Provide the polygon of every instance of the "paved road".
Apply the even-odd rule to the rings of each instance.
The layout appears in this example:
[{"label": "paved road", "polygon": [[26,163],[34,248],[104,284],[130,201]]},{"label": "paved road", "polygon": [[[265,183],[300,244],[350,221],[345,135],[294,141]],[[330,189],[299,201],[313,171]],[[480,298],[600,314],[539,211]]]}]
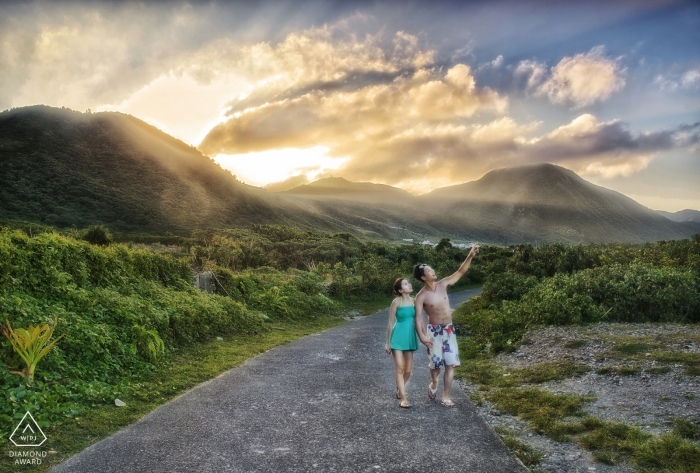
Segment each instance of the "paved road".
[{"label": "paved road", "polygon": [[[458,407],[450,410],[427,398],[428,375],[426,351],[420,349],[416,354],[414,374],[408,388],[413,409],[400,409],[396,400],[392,360],[384,351],[388,310],[380,312],[273,349],[197,387],[155,410],[137,422],[55,467],[51,472],[349,472],[527,472],[476,412],[474,406],[455,385],[452,396]],[[478,289],[454,294],[450,297],[456,304],[478,293]]]}]

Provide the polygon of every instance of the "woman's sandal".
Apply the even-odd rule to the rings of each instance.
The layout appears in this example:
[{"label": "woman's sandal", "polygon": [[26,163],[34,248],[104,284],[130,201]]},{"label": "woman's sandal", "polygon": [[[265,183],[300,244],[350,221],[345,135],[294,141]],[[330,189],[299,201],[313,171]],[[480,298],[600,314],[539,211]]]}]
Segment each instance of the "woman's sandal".
[{"label": "woman's sandal", "polygon": [[432,383],[430,383],[428,387],[429,389],[429,391],[428,396],[430,400],[434,400],[436,397],[437,389],[437,385],[434,389],[430,387]]},{"label": "woman's sandal", "polygon": [[450,398],[442,400],[441,404],[446,407],[451,408],[456,407],[456,405]]},{"label": "woman's sandal", "polygon": [[411,408],[412,406],[412,405],[408,403],[406,404],[405,405],[403,401],[399,403],[399,407],[404,408]]}]

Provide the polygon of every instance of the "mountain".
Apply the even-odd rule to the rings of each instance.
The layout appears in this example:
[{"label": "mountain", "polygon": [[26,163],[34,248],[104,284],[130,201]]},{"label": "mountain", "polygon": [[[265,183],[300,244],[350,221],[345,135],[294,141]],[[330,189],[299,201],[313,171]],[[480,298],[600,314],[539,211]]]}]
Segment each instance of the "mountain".
[{"label": "mountain", "polygon": [[286,191],[298,186],[309,184],[308,178],[304,174],[300,174],[302,175],[293,176],[283,181],[275,182],[263,186],[264,189],[269,192],[279,192]]},{"label": "mountain", "polygon": [[133,116],[110,112],[88,114],[46,106],[33,106],[14,109],[0,114],[0,219],[22,220],[61,227],[84,227],[97,223],[105,224],[113,231],[128,232],[189,234],[196,228],[243,226],[259,223],[293,225],[302,229],[353,233],[371,238],[395,239],[401,229],[395,228],[384,219],[365,215],[336,215],[333,209],[320,208],[301,199],[289,199],[237,181],[232,175],[199,151]]},{"label": "mountain", "polygon": [[686,238],[690,233],[687,228],[669,221],[654,211],[617,192],[587,182],[572,171],[552,164],[542,164],[490,171],[479,180],[464,184],[437,189],[421,197],[429,207],[436,209],[435,218],[451,221],[451,227],[472,233],[484,232],[491,238],[501,235],[505,240],[516,241],[609,242],[619,241],[636,242]]},{"label": "mountain", "polygon": [[700,211],[689,209],[685,209],[674,213],[670,212],[660,211],[656,211],[660,214],[672,221],[677,222],[695,222],[700,223]]},{"label": "mountain", "polygon": [[33,221],[59,226],[83,227],[95,223],[107,223],[112,230],[156,232],[183,232],[196,227],[236,225],[285,219],[282,211],[271,206],[259,195],[265,192],[238,182],[233,176],[195,149],[134,117],[119,113],[104,113],[88,114],[44,106],[33,106],[0,113],[0,217]]},{"label": "mountain", "polygon": [[473,182],[442,188],[418,197],[389,185],[349,181],[337,176],[306,184],[302,177],[277,188],[286,190],[278,193],[244,184],[194,148],[129,115],[110,112],[87,114],[40,105],[0,112],[0,219],[12,219],[58,226],[83,228],[94,223],[106,224],[112,231],[160,234],[188,234],[197,228],[247,226],[253,223],[276,223],[290,225],[306,230],[349,232],[365,237],[389,240],[412,238],[416,241],[449,237],[456,241],[503,243],[559,241],[569,243],[629,241],[634,242],[684,238],[698,232],[698,222],[674,222],[616,192],[588,183],[571,171],[550,164],[495,170]]},{"label": "mountain", "polygon": [[295,187],[283,192],[286,194],[302,196],[312,196],[376,202],[378,203],[387,200],[398,203],[404,200],[411,203],[414,202],[415,197],[407,191],[387,185],[367,182],[352,182],[340,177],[329,177],[320,179],[311,183]]}]

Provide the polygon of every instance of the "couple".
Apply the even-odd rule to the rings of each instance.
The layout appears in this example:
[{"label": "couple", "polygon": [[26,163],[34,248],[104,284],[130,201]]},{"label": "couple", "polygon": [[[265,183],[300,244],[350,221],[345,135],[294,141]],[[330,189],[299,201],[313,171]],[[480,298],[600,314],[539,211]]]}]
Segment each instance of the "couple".
[{"label": "couple", "polygon": [[[455,284],[467,271],[473,258],[478,253],[479,247],[476,243],[465,260],[454,274],[438,281],[434,269],[424,263],[414,266],[414,276],[416,280],[424,282],[425,286],[419,291],[414,302],[410,297],[413,289],[408,279],[400,278],[395,281],[393,291],[396,298],[391,304],[387,337],[386,352],[393,355],[397,388],[396,397],[401,400],[399,406],[403,408],[411,407],[406,395],[406,386],[412,370],[413,352],[418,349],[418,338],[428,348],[429,364],[431,375],[431,381],[428,387],[428,396],[431,400],[436,398],[438,379],[442,365],[444,368],[444,386],[442,400],[442,405],[446,407],[456,407],[449,397],[454,373],[454,367],[460,365],[457,344],[447,292],[448,287]],[[428,316],[427,330],[424,325],[422,314],[424,309]]]}]

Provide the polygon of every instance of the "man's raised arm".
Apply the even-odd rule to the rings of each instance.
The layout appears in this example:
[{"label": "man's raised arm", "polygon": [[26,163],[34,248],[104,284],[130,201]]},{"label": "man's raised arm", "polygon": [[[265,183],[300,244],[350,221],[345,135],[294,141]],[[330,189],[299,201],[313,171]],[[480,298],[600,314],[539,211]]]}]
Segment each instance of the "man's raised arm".
[{"label": "man's raised arm", "polygon": [[440,281],[445,283],[448,285],[452,285],[456,284],[461,277],[466,273],[469,267],[474,256],[478,253],[479,249],[478,243],[475,243],[472,248],[464,262],[460,266],[456,272]]}]

